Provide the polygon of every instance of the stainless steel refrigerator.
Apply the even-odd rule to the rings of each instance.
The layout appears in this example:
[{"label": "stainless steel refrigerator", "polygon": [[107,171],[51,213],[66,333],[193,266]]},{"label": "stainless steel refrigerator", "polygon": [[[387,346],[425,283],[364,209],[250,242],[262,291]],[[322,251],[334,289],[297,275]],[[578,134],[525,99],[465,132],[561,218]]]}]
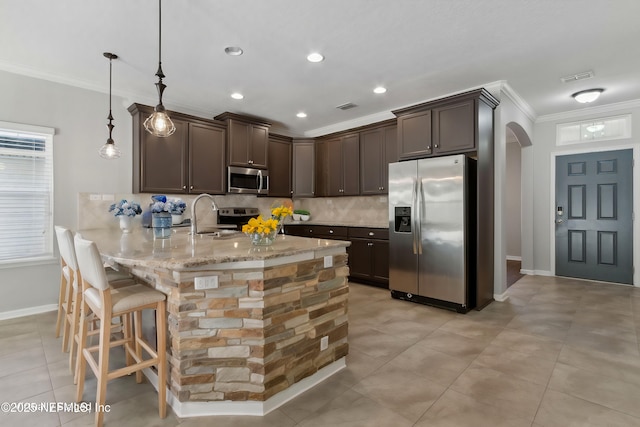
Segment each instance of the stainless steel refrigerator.
[{"label": "stainless steel refrigerator", "polygon": [[389,220],[390,268],[389,287],[393,297],[455,310],[464,313],[470,309],[475,301],[476,267],[476,161],[463,155],[455,155],[394,163],[389,165]]}]

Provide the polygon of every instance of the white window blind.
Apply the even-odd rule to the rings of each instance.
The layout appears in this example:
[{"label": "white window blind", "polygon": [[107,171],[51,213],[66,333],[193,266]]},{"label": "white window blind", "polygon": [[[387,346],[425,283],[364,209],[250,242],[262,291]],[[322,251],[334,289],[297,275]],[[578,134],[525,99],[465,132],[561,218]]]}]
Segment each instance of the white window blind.
[{"label": "white window blind", "polygon": [[52,218],[53,204],[53,129],[0,122],[0,264],[7,264],[29,261],[35,261],[53,258]]}]

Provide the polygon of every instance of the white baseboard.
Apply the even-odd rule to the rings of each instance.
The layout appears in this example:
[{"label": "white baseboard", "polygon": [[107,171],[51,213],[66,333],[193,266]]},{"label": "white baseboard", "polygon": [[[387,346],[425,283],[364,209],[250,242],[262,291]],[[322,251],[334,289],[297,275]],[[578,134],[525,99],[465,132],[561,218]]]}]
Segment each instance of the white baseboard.
[{"label": "white baseboard", "polygon": [[45,305],[21,309],[3,312],[0,312],[0,320],[4,320],[39,314],[52,311],[56,311],[58,308],[57,304],[49,304]]},{"label": "white baseboard", "polygon": [[544,276],[554,276],[554,275],[551,271],[543,270],[535,270],[535,275]]},{"label": "white baseboard", "polygon": [[494,300],[499,302],[503,302],[507,300],[508,300],[509,296],[507,293],[507,291],[504,292],[500,294],[494,294]]},{"label": "white baseboard", "polygon": [[521,256],[507,255],[506,258],[507,260],[514,261],[522,261],[522,257]]},{"label": "white baseboard", "polygon": [[530,275],[535,275],[535,270],[521,269],[520,272],[521,274]]},{"label": "white baseboard", "polygon": [[[264,416],[338,372],[346,367],[346,358],[344,357],[326,366],[314,374],[294,384],[263,402],[259,401],[221,401],[193,402],[180,402],[173,393],[167,390],[167,402],[179,418],[222,415]],[[158,388],[157,374],[152,370],[148,368],[142,371],[157,391]]]}]

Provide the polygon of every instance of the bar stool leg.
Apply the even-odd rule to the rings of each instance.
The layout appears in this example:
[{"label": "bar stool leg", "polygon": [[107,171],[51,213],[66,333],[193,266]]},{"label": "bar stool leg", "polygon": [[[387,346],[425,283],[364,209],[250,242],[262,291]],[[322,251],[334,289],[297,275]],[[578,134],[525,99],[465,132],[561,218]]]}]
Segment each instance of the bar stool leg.
[{"label": "bar stool leg", "polygon": [[73,270],[69,269],[69,280],[65,286],[65,298],[63,306],[62,332],[63,336],[62,345],[62,351],[65,352],[69,351],[69,341],[73,339],[73,337],[70,333],[71,325],[72,307],[72,303],[74,290],[72,285],[74,280]]},{"label": "bar stool leg", "polygon": [[63,272],[61,272],[61,277],[59,293],[59,298],[57,318],[56,323],[55,336],[57,339],[60,335],[60,333],[63,317],[63,312],[64,312],[63,308],[64,300],[66,296],[66,279]]},{"label": "bar stool leg", "polygon": [[[78,334],[80,318],[80,307],[82,298],[82,294],[79,292],[74,292],[72,298],[73,298],[72,307],[72,316],[70,328],[69,360],[69,368],[74,377],[77,370],[76,367],[77,360],[76,355],[76,349]],[[71,301],[70,304],[71,307]]]},{"label": "bar stool leg", "polygon": [[75,382],[77,385],[76,402],[81,402],[83,394],[86,370],[86,361],[83,356],[83,352],[87,341],[87,327],[88,329],[87,314],[88,306],[83,301],[81,305],[81,312],[79,328],[79,340],[77,350],[77,352]]},{"label": "bar stool leg", "polygon": [[167,376],[166,355],[166,303],[164,300],[159,302],[156,311],[156,349],[158,360],[157,373],[158,371],[158,388],[159,414],[160,418],[166,418],[166,380]]},{"label": "bar stool leg", "polygon": [[103,409],[106,401],[106,396],[108,377],[108,369],[110,345],[111,327],[111,323],[109,322],[110,316],[104,315],[106,316],[101,316],[100,331],[99,353],[97,383],[96,408],[96,416],[95,420],[96,426],[100,427],[103,425],[104,415]]},{"label": "bar stool leg", "polygon": [[[135,347],[135,352],[138,358],[138,360],[142,360],[142,347],[139,341],[143,339],[142,330],[142,312],[143,311],[139,310],[133,313],[134,319],[134,331],[135,335],[133,338],[133,343]],[[142,371],[138,370],[136,373],[136,383],[140,384],[142,381]]]}]

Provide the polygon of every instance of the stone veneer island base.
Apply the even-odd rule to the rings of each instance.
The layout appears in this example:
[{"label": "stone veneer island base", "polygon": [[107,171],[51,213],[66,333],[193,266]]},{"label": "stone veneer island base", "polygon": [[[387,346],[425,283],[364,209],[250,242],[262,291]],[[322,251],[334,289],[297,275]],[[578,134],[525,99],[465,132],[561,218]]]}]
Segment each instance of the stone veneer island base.
[{"label": "stone veneer island base", "polygon": [[[272,246],[255,248],[243,234],[232,239],[216,240],[208,236],[190,236],[184,231],[174,232],[169,240],[154,240],[149,230],[138,230],[130,236],[107,230],[83,230],[81,235],[96,242],[105,260],[128,271],[168,296],[168,319],[169,403],[180,417],[223,414],[263,415],[346,366],[348,323],[347,242],[280,235]],[[148,376],[157,388],[157,378],[149,371]]]}]

